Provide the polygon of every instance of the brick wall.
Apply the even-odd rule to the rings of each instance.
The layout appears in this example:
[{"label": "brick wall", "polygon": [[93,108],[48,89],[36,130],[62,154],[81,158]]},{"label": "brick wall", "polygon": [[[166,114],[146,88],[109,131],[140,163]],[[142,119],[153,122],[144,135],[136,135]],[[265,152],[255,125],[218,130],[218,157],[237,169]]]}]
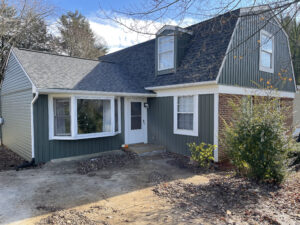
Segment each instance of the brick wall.
[{"label": "brick wall", "polygon": [[[221,142],[222,134],[223,129],[224,130],[225,126],[224,121],[226,121],[226,123],[230,123],[232,119],[233,110],[232,109],[229,102],[232,101],[236,103],[240,101],[243,96],[241,95],[220,94],[219,95],[219,144],[218,148],[219,154],[219,161],[226,161],[227,159],[225,152],[224,146],[222,146],[222,140]],[[289,109],[287,113],[290,116],[288,116],[286,121],[286,125],[292,130],[293,120],[293,99],[287,98],[281,98],[281,107],[288,107]]]}]

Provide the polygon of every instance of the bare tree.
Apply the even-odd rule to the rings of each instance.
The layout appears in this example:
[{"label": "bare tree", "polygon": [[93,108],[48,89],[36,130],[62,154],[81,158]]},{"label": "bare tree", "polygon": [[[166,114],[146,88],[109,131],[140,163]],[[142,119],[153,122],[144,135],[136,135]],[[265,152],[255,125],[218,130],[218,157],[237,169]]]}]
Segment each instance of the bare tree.
[{"label": "bare tree", "polygon": [[130,5],[124,8],[118,9],[114,8],[108,11],[103,9],[100,4],[100,10],[101,14],[100,17],[108,19],[124,27],[129,30],[142,34],[147,34],[151,35],[155,34],[155,30],[157,30],[167,23],[174,22],[180,26],[185,25],[187,20],[192,18],[199,21],[209,18],[214,17],[241,7],[249,7],[250,9],[260,5],[266,5],[270,7],[260,11],[259,13],[263,14],[269,11],[273,11],[277,14],[291,13],[297,6],[300,0],[260,0],[262,1],[254,0],[250,1],[234,0],[220,0],[216,1],[202,0],[144,0],[138,5]]},{"label": "bare tree", "polygon": [[9,1],[5,0],[1,0],[0,5],[0,78],[1,80],[5,69],[5,63],[7,60],[8,54],[10,50],[13,46],[35,49],[45,49],[45,45],[47,44],[47,29],[45,21],[43,19],[48,16],[53,12],[54,8],[47,5],[41,0],[13,0]]}]

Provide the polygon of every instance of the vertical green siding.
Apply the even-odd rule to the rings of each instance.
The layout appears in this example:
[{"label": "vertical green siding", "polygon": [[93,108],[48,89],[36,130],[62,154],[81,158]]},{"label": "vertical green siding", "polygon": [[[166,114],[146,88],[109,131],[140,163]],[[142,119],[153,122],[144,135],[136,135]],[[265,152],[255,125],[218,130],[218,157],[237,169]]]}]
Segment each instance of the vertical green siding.
[{"label": "vertical green siding", "polygon": [[[290,55],[289,56],[288,42],[287,38],[282,30],[273,18],[267,24],[268,18],[267,14],[265,17],[259,16],[249,16],[241,17],[233,37],[225,63],[220,75],[219,84],[232,85],[254,88],[267,86],[267,81],[269,81],[271,85],[281,91],[286,91],[295,92],[295,87]],[[259,52],[260,28],[274,35],[274,42],[275,46],[274,53],[274,74],[270,73],[259,71]],[[283,77],[287,77],[286,81],[282,80],[278,74],[280,72]],[[293,78],[291,83],[288,78]],[[287,72],[282,72],[282,70],[287,70]],[[259,80],[263,77],[263,81]]]},{"label": "vertical green siding", "polygon": [[101,152],[119,149],[124,142],[124,98],[121,99],[121,133],[115,136],[109,137],[96,138],[77,140],[49,140],[48,117],[48,95],[40,95],[34,106],[34,121],[35,143],[35,159],[37,163],[46,162],[52,159],[59,158],[68,157]]},{"label": "vertical green siding", "polygon": [[148,143],[158,144],[166,146],[167,150],[169,151],[186,155],[189,155],[189,151],[186,143],[195,142],[204,142],[213,144],[214,126],[214,95],[209,94],[207,95],[199,95],[199,112],[198,119],[199,123],[198,127],[199,131],[199,137],[191,136],[174,134],[173,129],[173,97],[169,97],[149,98],[148,101],[149,105],[148,114]]},{"label": "vertical green siding", "polygon": [[32,157],[31,140],[31,102],[33,97],[32,90],[32,85],[13,54],[11,54],[8,62],[1,89],[1,115],[4,119],[4,123],[1,128],[2,130],[2,140],[3,144],[19,155],[25,159],[29,161]]}]

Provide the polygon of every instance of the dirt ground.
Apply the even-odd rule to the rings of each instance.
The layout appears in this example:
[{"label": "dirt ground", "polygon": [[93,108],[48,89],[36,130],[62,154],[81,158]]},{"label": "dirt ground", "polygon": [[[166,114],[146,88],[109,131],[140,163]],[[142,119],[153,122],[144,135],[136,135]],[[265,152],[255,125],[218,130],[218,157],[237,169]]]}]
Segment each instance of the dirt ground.
[{"label": "dirt ground", "polygon": [[19,156],[10,150],[5,147],[6,146],[1,146],[0,149],[0,171],[12,170],[16,169],[16,167],[21,165],[25,160],[23,159]]},{"label": "dirt ground", "polygon": [[135,224],[139,225],[150,224],[296,224],[300,224],[300,173],[294,173],[284,185],[276,188],[266,185],[260,185],[244,179],[233,176],[233,172],[211,171],[204,172],[190,167],[187,160],[182,160],[167,154],[140,158],[130,154],[129,155],[105,156],[101,158],[76,162],[48,163],[41,168],[19,171],[21,172],[11,171],[0,172],[0,224],[108,224]]}]

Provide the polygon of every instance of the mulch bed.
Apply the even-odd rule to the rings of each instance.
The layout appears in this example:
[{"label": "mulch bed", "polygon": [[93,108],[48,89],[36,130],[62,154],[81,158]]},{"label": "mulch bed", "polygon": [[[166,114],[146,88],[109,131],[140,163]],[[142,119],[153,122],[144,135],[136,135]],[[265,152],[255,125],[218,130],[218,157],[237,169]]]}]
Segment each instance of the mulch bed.
[{"label": "mulch bed", "polygon": [[282,224],[300,224],[300,172],[292,176],[281,186],[276,186],[257,183],[244,178],[236,177],[232,175],[217,175],[213,178],[211,178],[209,183],[201,185],[188,184],[180,182],[163,183],[156,186],[153,190],[155,194],[168,200],[182,216],[188,220],[199,217],[206,218],[208,224],[273,224],[277,225]]},{"label": "mulch bed", "polygon": [[22,164],[25,160],[15,153],[4,146],[1,146],[0,149],[0,171],[12,170],[16,169],[16,167]]}]

